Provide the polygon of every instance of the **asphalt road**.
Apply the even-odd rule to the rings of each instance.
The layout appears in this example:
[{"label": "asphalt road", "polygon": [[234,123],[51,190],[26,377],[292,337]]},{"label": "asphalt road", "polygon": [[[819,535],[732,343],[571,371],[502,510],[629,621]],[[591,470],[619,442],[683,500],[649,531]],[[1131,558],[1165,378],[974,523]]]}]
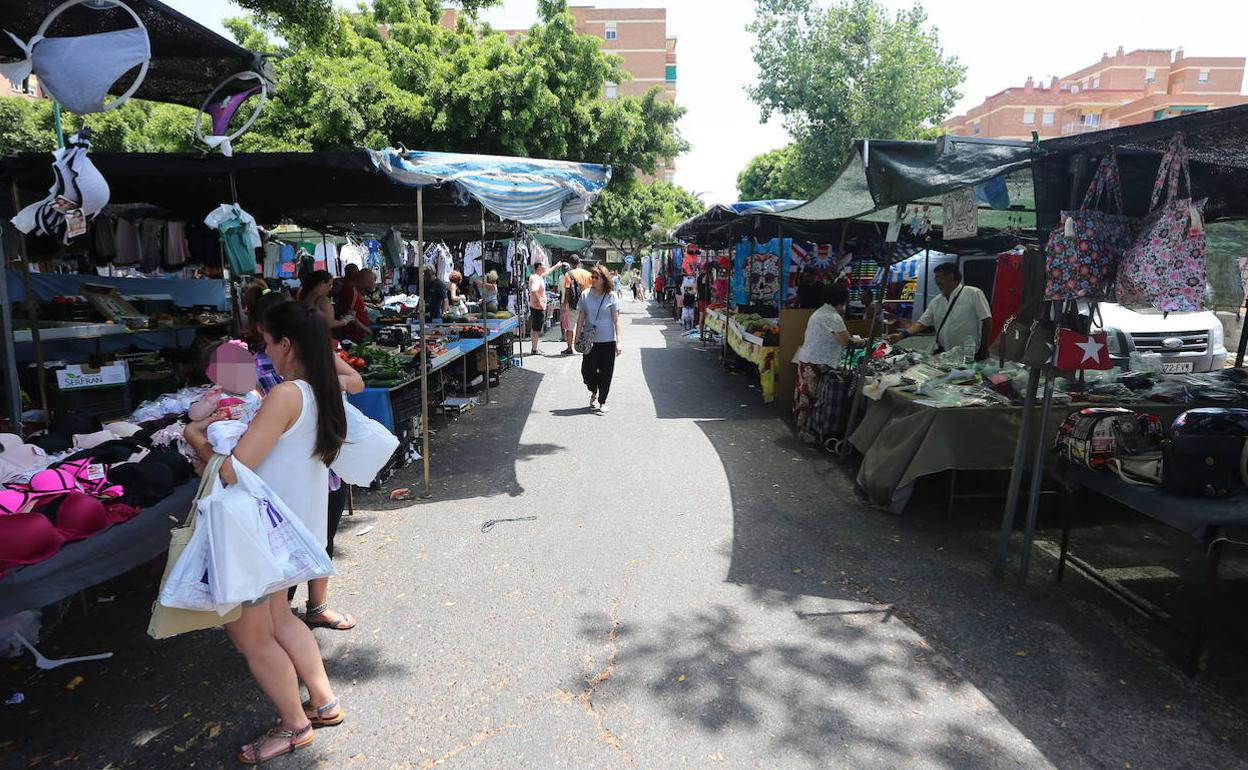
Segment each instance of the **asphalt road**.
[{"label": "asphalt road", "polygon": [[[448,768],[1221,768],[1246,766],[1244,690],[1183,676],[1151,632],[1085,583],[1055,587],[1040,576],[1027,591],[988,576],[991,517],[889,516],[858,502],[847,468],[799,446],[791,430],[744,377],[723,373],[717,353],[687,340],[652,308],[625,300],[624,343],[607,416],[589,413],[577,357],[560,357],[555,341],[506,376],[493,404],[441,426],[433,442],[434,493],[429,501],[390,503],[389,490],[418,486],[407,468],[380,493],[361,495],[341,534],[333,604],[359,617],[356,631],[316,633],[348,714],[345,725],[320,732],[314,746],[271,767]],[[45,650],[51,656],[114,649],[115,659],[39,673],[22,664],[4,670],[0,696],[20,689],[26,702],[0,708],[0,764],[5,767],[230,768],[235,747],[258,733],[270,712],[223,635],[213,631],[157,644],[143,634],[155,574],[137,573],[88,594],[89,615],[73,607]]]}]

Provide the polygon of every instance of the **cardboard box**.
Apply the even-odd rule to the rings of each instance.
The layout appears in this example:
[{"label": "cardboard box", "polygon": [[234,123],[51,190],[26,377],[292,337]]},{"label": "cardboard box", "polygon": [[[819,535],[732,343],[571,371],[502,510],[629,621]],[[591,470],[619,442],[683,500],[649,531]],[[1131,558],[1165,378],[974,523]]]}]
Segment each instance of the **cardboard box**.
[{"label": "cardboard box", "polygon": [[79,390],[120,385],[124,385],[128,380],[128,368],[124,362],[119,362],[96,369],[82,365],[69,365],[62,369],[56,371],[57,385],[60,390]]}]

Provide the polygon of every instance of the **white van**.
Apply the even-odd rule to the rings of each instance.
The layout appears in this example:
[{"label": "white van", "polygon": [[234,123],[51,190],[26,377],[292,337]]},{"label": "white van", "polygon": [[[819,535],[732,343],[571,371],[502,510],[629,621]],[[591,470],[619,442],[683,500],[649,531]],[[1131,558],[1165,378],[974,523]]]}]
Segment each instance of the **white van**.
[{"label": "white van", "polygon": [[1107,332],[1112,360],[1115,366],[1128,367],[1131,351],[1161,354],[1163,370],[1168,373],[1205,372],[1220,370],[1225,366],[1228,355],[1225,345],[1224,330],[1220,320],[1212,311],[1165,314],[1153,308],[1129,308],[1113,303],[1101,302],[1099,306],[1102,329]]}]

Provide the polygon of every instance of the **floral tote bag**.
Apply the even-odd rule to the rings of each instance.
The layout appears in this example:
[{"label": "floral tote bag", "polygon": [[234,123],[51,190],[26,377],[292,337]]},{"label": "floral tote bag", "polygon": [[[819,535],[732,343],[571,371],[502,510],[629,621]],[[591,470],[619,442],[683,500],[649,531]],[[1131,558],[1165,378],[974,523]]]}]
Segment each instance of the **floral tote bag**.
[{"label": "floral tote bag", "polygon": [[[1119,269],[1116,298],[1119,303],[1150,305],[1165,312],[1191,312],[1203,310],[1208,280],[1205,261],[1206,243],[1203,219],[1205,200],[1193,201],[1188,156],[1182,132],[1176,134],[1161,163],[1152,196],[1149,215],[1145,218],[1141,231],[1131,247],[1125,253]],[[1186,182],[1188,198],[1178,198],[1180,178]],[[1162,201],[1163,187],[1167,193]]]},{"label": "floral tote bag", "polygon": [[[1052,232],[1046,246],[1046,277],[1045,298],[1049,300],[1106,299],[1111,296],[1115,272],[1124,252],[1132,245],[1139,221],[1123,214],[1121,186],[1115,152],[1111,149],[1099,165],[1079,210],[1061,212],[1060,227]],[[1107,192],[1115,212],[1100,211],[1097,207]]]}]

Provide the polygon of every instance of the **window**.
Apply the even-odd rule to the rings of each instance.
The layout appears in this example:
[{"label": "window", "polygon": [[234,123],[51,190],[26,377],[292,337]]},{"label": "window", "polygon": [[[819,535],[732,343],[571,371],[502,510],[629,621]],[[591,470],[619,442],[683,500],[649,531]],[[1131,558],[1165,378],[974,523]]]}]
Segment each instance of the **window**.
[{"label": "window", "polygon": [[674,83],[677,79],[677,65],[673,64],[668,64],[665,68],[665,80],[669,83]]},{"label": "window", "polygon": [[1154,83],[1156,80],[1156,69],[1152,67],[1146,68],[1145,77],[1145,83],[1148,84]]},{"label": "window", "polygon": [[1209,69],[1200,69],[1198,77],[1198,83],[1207,83],[1209,80]]},{"label": "window", "polygon": [[1047,110],[1043,113],[1042,124],[1048,126],[1054,125],[1055,119],[1055,111]]},{"label": "window", "polygon": [[1086,126],[1096,126],[1100,124],[1100,113],[1085,113],[1080,116],[1080,124]]},{"label": "window", "polygon": [[604,95],[606,99],[616,99],[618,96],[618,85],[613,83],[607,83],[605,86],[605,93]]},{"label": "window", "polygon": [[978,135],[981,131],[981,125],[979,120],[973,122],[972,127],[972,131],[973,135]]},{"label": "window", "polygon": [[664,173],[664,180],[670,184],[674,184],[675,180],[675,172],[668,171]]},{"label": "window", "polygon": [[1070,92],[1073,94],[1077,94],[1080,90],[1080,86],[1077,84],[1073,84],[1071,87]]},{"label": "window", "polygon": [[1098,75],[1093,78],[1091,86],[1093,89],[1100,88],[1100,76]]},{"label": "window", "polygon": [[1031,109],[1025,109],[1023,113],[1022,122],[1027,125],[1031,125],[1035,123],[1035,111]]},{"label": "window", "polygon": [[1071,84],[1068,82],[1062,82],[1060,85],[1060,91],[1071,91]]},{"label": "window", "polygon": [[618,39],[618,32],[616,24],[614,22],[606,24],[606,27],[604,36],[606,40],[613,41]]}]

